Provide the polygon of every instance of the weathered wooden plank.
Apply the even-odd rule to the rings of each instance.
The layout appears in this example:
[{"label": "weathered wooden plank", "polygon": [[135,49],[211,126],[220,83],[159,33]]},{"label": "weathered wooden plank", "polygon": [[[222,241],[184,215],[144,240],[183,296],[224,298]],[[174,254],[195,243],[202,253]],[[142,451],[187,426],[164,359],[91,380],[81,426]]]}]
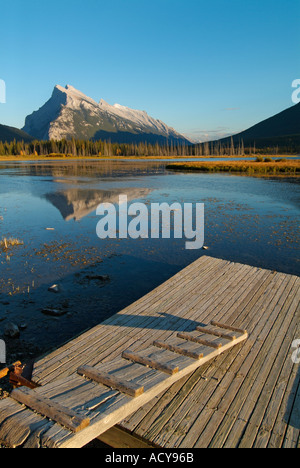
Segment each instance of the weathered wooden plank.
[{"label": "weathered wooden plank", "polygon": [[[284,324],[287,318],[291,320],[292,313],[287,314],[278,301],[272,313],[273,321],[266,325],[258,336],[254,346],[240,370],[240,375],[244,375],[244,380],[240,388],[238,395],[236,395],[229,411],[224,414],[222,411],[222,403],[220,406],[220,410],[226,423],[222,423],[219,430],[215,433],[212,439],[212,446],[220,447],[223,443],[225,447],[234,446],[234,441],[239,442],[240,435],[244,430],[244,423],[253,409],[252,388],[261,371],[261,367],[264,365],[272,366],[274,359],[269,353],[275,338],[279,334],[286,331]],[[294,296],[287,296],[283,304],[288,308],[290,307]],[[211,423],[216,427],[216,423],[212,419]],[[288,294],[289,289],[287,287],[284,293]]]},{"label": "weathered wooden plank", "polygon": [[[264,364],[261,369],[261,371],[252,388],[251,397],[251,406],[255,401],[255,406],[248,420],[247,426],[244,433],[240,438],[239,445],[240,448],[245,448],[253,446],[260,428],[262,420],[268,410],[268,406],[276,385],[278,379],[285,379],[285,373],[286,371],[290,372],[292,361],[288,357],[293,335],[294,335],[296,319],[289,324],[290,325],[283,339],[282,335],[278,334],[275,339],[269,353],[274,359],[270,372],[267,374],[270,368]],[[276,391],[276,403],[278,407],[280,404],[280,399]],[[272,413],[273,417],[277,412],[273,405]]]},{"label": "weathered wooden plank", "polygon": [[[84,430],[77,437],[71,436],[56,427],[51,428],[49,432],[43,435],[44,444],[50,447],[54,446],[64,448],[82,446],[96,436],[96,432],[98,432],[97,436],[114,425],[123,417],[127,414],[130,414],[143,404],[148,402],[178,380],[196,369],[201,365],[219,354],[219,350],[212,350],[211,354],[200,360],[191,360],[191,365],[183,370],[171,376],[167,376],[153,369],[149,370],[147,374],[152,380],[152,385],[148,385],[148,390],[136,398],[130,398],[123,394],[116,395],[116,397],[104,403],[101,408],[101,412],[96,412],[91,427]],[[225,349],[230,349],[233,345],[229,343]]]},{"label": "weathered wooden plank", "polygon": [[[98,410],[103,405],[120,393],[115,390],[112,390],[98,384],[88,381],[77,375],[73,375],[68,378],[59,380],[40,388],[35,391],[42,392],[44,396],[51,399],[55,398],[55,401],[75,411],[79,411],[84,414],[89,414],[92,422],[93,418],[93,412]],[[69,435],[70,431],[30,410],[10,398],[5,400],[5,406],[14,407],[14,412],[13,416],[7,419],[0,426],[0,440],[5,436],[5,441],[9,447],[22,445],[26,448],[38,448],[42,446],[45,435],[51,433],[51,430]],[[4,400],[1,404],[1,409],[0,413],[2,416],[2,404]]]},{"label": "weathered wooden plank", "polygon": [[[291,410],[289,406],[289,400],[292,396],[293,393],[290,385],[295,383],[295,375],[291,374],[289,382],[287,382],[285,378],[280,378],[275,387],[268,405],[263,415],[263,417],[257,432],[256,440],[253,444],[253,448],[264,448],[271,447],[274,440],[275,439],[274,447],[281,448],[283,441],[285,432],[288,425],[288,420],[286,415],[290,414]],[[278,433],[278,425],[282,428],[282,432]],[[290,403],[291,407],[292,403]]]},{"label": "weathered wooden plank", "polygon": [[[194,442],[201,434],[201,428],[205,427],[219,405],[222,400],[223,402],[222,414],[226,414],[225,401],[230,404],[229,394],[224,401],[224,395],[229,384],[219,380],[219,375],[223,376],[218,366],[217,371],[213,374],[213,379],[210,378],[210,374],[205,373],[206,380],[200,379],[190,398],[186,398],[182,399],[182,406],[186,407],[185,412],[190,408],[190,413],[187,413],[185,427],[181,424],[179,414],[185,414],[184,412],[177,409],[174,418],[175,427],[169,428],[166,420],[162,422],[161,431],[157,434],[165,435],[164,439],[160,438],[151,438],[152,441],[169,447],[178,446],[192,447]],[[253,314],[253,324],[249,330],[251,339],[241,348],[240,359],[233,361],[238,364],[241,364],[241,358],[245,359],[247,355],[247,349],[251,349],[256,338],[256,332],[252,327],[256,322],[261,329],[263,329],[272,310],[286,286],[287,282],[286,280],[282,290],[280,287],[280,282],[276,281],[278,289],[273,290],[269,287],[269,296],[265,294],[261,296],[261,302],[253,303],[252,308],[252,314],[249,309],[245,309],[244,314],[244,318],[247,328]],[[224,376],[230,383],[230,379],[236,383],[236,389],[241,383],[240,375],[234,372],[228,372],[225,367]],[[210,403],[212,410],[195,411],[195,407],[205,408],[211,391],[217,397]],[[229,361],[234,352],[234,350],[223,359],[223,362]],[[195,395],[201,395],[201,401],[196,402],[191,397]],[[280,280],[287,277],[284,275],[277,275]],[[194,422],[196,414],[199,423],[198,426]],[[210,434],[212,435],[214,430],[212,425],[210,425]],[[176,426],[180,425],[180,431],[176,431]],[[290,291],[290,287],[287,291],[286,298]],[[156,405],[159,411],[160,402]],[[168,418],[172,417],[172,412],[170,412]],[[215,392],[216,384],[219,391]],[[190,427],[192,427],[191,431],[187,433]],[[249,367],[252,363],[249,359]],[[236,393],[232,392],[233,398]],[[154,424],[152,419],[151,426]],[[140,436],[143,433],[139,432]]]},{"label": "weathered wooden plank", "polygon": [[[201,405],[202,410],[195,412],[195,406],[200,403],[194,402],[193,398],[186,400],[187,414],[186,428],[183,428],[184,436],[174,432],[174,438],[169,438],[172,446],[193,447],[197,441],[202,442],[202,433],[215,413],[217,408],[221,408],[219,415],[219,421],[224,418],[242,383],[246,369],[245,365],[241,374],[240,366],[248,359],[249,367],[252,368],[255,357],[249,354],[249,350],[258,351],[258,346],[253,347],[260,330],[263,330],[268,322],[271,313],[278,302],[283,290],[286,289],[287,280],[277,290],[275,296],[271,287],[268,295],[260,298],[262,303],[258,302],[251,305],[251,300],[248,307],[252,307],[254,319],[250,327],[251,314],[251,309],[245,308],[244,321],[249,328],[250,338],[245,343],[239,354],[240,358],[231,360],[231,356],[236,354],[234,350],[224,358],[223,363],[231,361],[231,365],[225,366],[224,370],[218,366],[212,374],[207,374],[207,381],[200,380],[192,395],[202,395],[201,401]],[[207,431],[211,439],[220,424],[217,419],[214,427],[212,423]],[[266,311],[262,304],[268,304]],[[180,419],[176,417],[177,424],[180,424]],[[261,311],[261,315],[257,314],[257,308]],[[158,437],[152,440],[159,442]],[[291,291],[289,287],[287,294]],[[256,343],[261,345],[262,341]],[[284,276],[279,276],[279,278],[284,278]],[[275,312],[276,317],[279,312]]]},{"label": "weathered wooden plank", "polygon": [[192,350],[186,348],[188,347],[181,347],[174,343],[173,345],[169,340],[169,342],[165,342],[157,340],[153,342],[153,345],[170,351],[175,353],[189,357],[193,359],[200,360],[204,356],[203,352],[196,349]]},{"label": "weathered wooden plank", "polygon": [[166,373],[170,375],[172,375],[178,372],[179,371],[179,367],[175,365],[169,364],[164,364],[150,357],[141,355],[141,353],[134,352],[134,351],[127,350],[122,353],[123,358],[152,368]]},{"label": "weathered wooden plank", "polygon": [[152,448],[152,450],[154,446],[141,439],[123,430],[119,427],[115,426],[99,436],[98,439],[110,447],[120,449],[148,449]]},{"label": "weathered wooden plank", "polygon": [[[201,302],[197,293],[191,297],[187,292],[188,296],[182,295],[183,300],[177,301],[174,305],[174,311],[182,318],[178,323],[178,329],[184,330],[188,329],[192,326],[195,327],[200,320],[199,319],[201,312],[205,311],[208,315],[210,310],[210,305],[215,304],[216,300],[213,303],[214,294],[214,290],[220,288],[219,278],[216,273],[214,280],[210,279],[210,283],[208,283],[214,287],[207,287],[207,297],[204,301],[204,295],[201,295]],[[145,342],[143,336],[143,346],[148,346],[152,345],[153,339],[153,332],[151,330],[144,335],[147,339]],[[155,331],[156,337],[159,333],[160,338],[166,339],[171,336],[172,332],[168,331],[165,332]],[[227,281],[230,281],[230,277],[227,269],[228,277],[226,277]],[[141,343],[137,342],[136,346],[139,347]],[[224,276],[223,272],[221,276]]]},{"label": "weathered wooden plank", "polygon": [[47,398],[33,390],[23,387],[16,389],[11,393],[11,398],[44,416],[55,421],[66,428],[75,433],[80,431],[85,428],[90,424],[89,418],[81,416],[74,411],[59,404],[54,401]]},{"label": "weathered wooden plank", "polygon": [[110,374],[104,372],[98,369],[94,368],[90,366],[83,366],[77,369],[78,374],[85,376],[85,377],[109,387],[116,389],[121,392],[131,396],[135,398],[135,397],[139,396],[144,393],[144,386],[139,386],[131,382],[123,381]]},{"label": "weathered wooden plank", "polygon": [[297,448],[298,444],[299,437],[300,431],[298,427],[298,424],[297,426],[293,425],[290,424],[287,429],[285,436],[283,446],[281,447],[286,448]]},{"label": "weathered wooden plank", "polygon": [[[257,307],[255,307],[255,302],[253,301],[251,305],[252,306],[253,314],[253,318],[256,317],[257,317],[256,322],[257,320],[258,322],[261,317],[258,316],[257,311]],[[264,312],[265,308],[263,307],[260,309],[260,307],[258,304],[258,308],[259,310],[263,311],[260,313],[264,314]],[[264,298],[263,296],[264,301],[265,302],[269,305],[268,299],[266,295]],[[249,313],[249,311],[245,309],[245,314]],[[276,299],[276,294],[274,302],[275,304],[278,299]],[[271,290],[270,293],[270,299],[272,298],[271,294]],[[262,297],[262,296],[258,296],[261,297]],[[228,375],[227,373],[226,375]]]},{"label": "weathered wooden plank", "polygon": [[[196,395],[195,389],[205,371],[202,366],[192,374],[187,377],[184,381],[182,380],[172,387],[170,391],[166,392],[162,398],[163,401],[157,406],[157,412],[152,416],[150,424],[149,421],[150,415],[147,415],[147,421],[142,421],[134,432],[159,446],[162,446],[164,440],[167,440],[171,435],[179,432],[175,420],[181,407],[186,401],[190,400],[191,395]],[[171,445],[167,444],[166,447],[177,447],[176,443]],[[194,412],[196,407],[194,406]],[[155,439],[158,442],[154,442]]]},{"label": "weathered wooden plank", "polygon": [[218,322],[217,322],[213,320],[212,322],[211,320],[211,324],[217,327],[232,331],[233,331],[240,334],[247,334],[247,331],[236,327],[233,327],[229,325]]},{"label": "weathered wooden plank", "polygon": [[[39,431],[41,427],[49,427],[54,424],[54,423],[43,417],[22,406],[18,402],[13,402],[23,408],[23,411],[15,414],[14,416],[7,419],[1,424],[0,429],[0,441],[5,445],[11,448],[15,448],[20,446],[24,444],[30,437],[32,433]],[[10,401],[14,400],[9,399]]]},{"label": "weathered wooden plank", "polygon": [[[232,391],[227,393],[228,395],[232,394],[232,398],[234,398],[234,406],[238,407],[237,406],[241,401],[243,402],[246,400],[247,396],[242,393],[241,389],[250,390],[251,387],[248,381],[245,387],[239,386],[238,391],[234,390],[234,386],[232,387]],[[255,356],[254,352],[263,342],[263,340],[258,340],[256,344],[251,351],[245,362],[246,364],[248,361],[247,367],[250,368],[252,373],[258,371],[259,367],[255,363]],[[224,420],[228,419],[228,423],[230,421],[229,417],[230,413],[225,407],[225,401],[231,401],[227,398],[219,405],[220,411],[218,411],[219,415],[219,420]],[[209,425],[210,428],[215,427],[213,428],[218,428],[217,419],[218,415],[214,415],[213,419]],[[239,376],[245,379],[246,367],[245,364],[239,372]],[[223,421],[220,428],[226,435],[226,425]],[[222,439],[216,439],[216,446],[220,446]],[[203,435],[202,435],[200,440],[202,445],[204,440]],[[230,434],[232,434],[232,428],[230,428]],[[209,435],[207,429],[207,438]],[[212,438],[212,432],[210,436]],[[251,333],[251,337],[253,336]]]},{"label": "weathered wooden plank", "polygon": [[21,405],[20,405],[16,402],[10,399],[3,399],[5,400],[1,400],[0,422],[0,428],[4,421],[14,415],[24,410]]},{"label": "weathered wooden plank", "polygon": [[[187,302],[186,296],[181,295],[180,301],[177,299],[173,305],[174,309],[172,311],[174,311],[178,317],[179,316],[177,321],[178,325],[176,325],[179,329],[182,327],[186,328],[190,326],[189,324],[197,325],[197,322],[193,323],[189,317],[190,317],[189,311],[194,311],[194,306],[199,300],[198,294],[191,297],[191,301],[192,302]],[[161,324],[154,320],[153,323],[148,323],[144,325],[150,328],[150,331],[143,332],[143,336],[148,336],[147,340],[148,341],[144,342],[145,346],[151,344],[153,340],[153,334],[155,329],[155,335],[160,334],[161,337],[165,337],[170,336],[171,332],[169,330],[165,332],[160,330]],[[210,283],[215,283],[213,287],[218,288],[218,278],[215,274],[213,281],[210,279]],[[166,325],[168,326],[172,323],[172,329],[176,329],[175,327],[173,328],[174,321],[170,322],[168,314],[166,314],[168,318]],[[212,291],[208,287],[207,301],[211,302],[211,298],[210,294]],[[208,306],[205,304],[203,304],[203,308]],[[219,274],[224,276],[224,272]],[[171,320],[174,317],[170,315]],[[190,300],[190,297],[188,297],[188,301]],[[136,344],[139,346],[140,342]],[[136,335],[136,329],[135,331],[135,337]]]},{"label": "weathered wooden plank", "polygon": [[181,332],[177,334],[177,337],[184,340],[190,341],[207,346],[207,347],[211,347],[215,349],[219,349],[222,347],[222,343],[215,341],[209,340],[209,336],[202,334],[201,336],[190,333]]},{"label": "weathered wooden plank", "polygon": [[[145,349],[137,352],[139,355],[156,361],[164,365],[174,367],[174,369],[178,368],[178,371],[184,370],[185,368],[190,366],[194,361],[193,359],[186,356],[180,355],[170,351],[162,348],[158,348],[154,346],[150,346]],[[172,373],[168,375],[173,375]]]},{"label": "weathered wooden plank", "polygon": [[[177,408],[172,404],[175,400],[180,408],[180,404],[191,403],[191,413],[188,417],[188,421],[187,426],[192,424],[193,418],[198,414],[195,410],[195,405],[187,392],[184,397],[177,398],[177,388],[180,388],[180,384],[176,384],[159,399],[155,405],[151,404],[144,406],[128,420],[122,422],[122,426],[126,427],[131,430],[136,430],[140,436],[146,435],[147,439],[149,434],[148,427],[153,433],[152,442],[156,434],[152,430],[155,425],[155,419],[158,418],[163,422],[156,426],[161,428],[158,432],[170,436],[172,431],[164,432],[167,425],[167,419],[162,417],[164,407],[169,410],[171,408]],[[240,280],[235,275],[229,279],[232,291],[236,290],[236,294],[223,294],[224,298],[218,307],[226,314],[230,313],[230,309],[231,305],[247,304],[246,297],[249,302],[251,298],[249,291],[254,294],[256,289],[256,285],[260,285],[264,281],[264,277],[270,273],[247,267],[245,279],[239,274]],[[220,370],[212,363],[205,367],[203,372],[206,378],[202,380],[202,373],[199,373],[199,382],[203,383],[219,381],[219,376],[215,373]],[[197,391],[192,393],[192,395],[199,393],[202,397],[207,395],[202,387]],[[177,423],[180,424],[180,418],[177,417],[178,411],[173,409]],[[171,410],[166,412],[166,418],[173,416]],[[222,360],[226,362],[233,354],[233,350],[229,355]],[[240,288],[245,280],[247,280],[244,288]],[[205,309],[210,315],[210,307]],[[177,440],[174,446],[179,446]],[[252,284],[253,277],[256,281]],[[247,310],[247,318],[250,311]],[[218,313],[216,308],[214,313]],[[257,321],[259,318],[256,313]],[[212,374],[207,373],[210,370]],[[225,314],[222,319],[227,316]],[[188,427],[184,433],[186,434]],[[178,438],[182,440],[182,436]]]},{"label": "weathered wooden plank", "polygon": [[[256,444],[258,447],[265,446],[268,448],[277,448],[282,447],[287,429],[290,421],[290,416],[293,410],[294,402],[296,397],[297,389],[299,389],[300,375],[298,369],[294,368],[291,374],[286,388],[283,397],[281,397],[281,403],[274,425],[271,430],[269,430],[267,434],[265,433],[258,438]],[[265,426],[270,427],[267,420]]]},{"label": "weathered wooden plank", "polygon": [[230,341],[234,341],[236,338],[236,333],[232,332],[231,334],[229,333],[225,333],[219,330],[221,329],[217,327],[209,326],[205,327],[197,326],[196,329],[201,332],[205,334],[211,335],[219,337],[226,339]]},{"label": "weathered wooden plank", "polygon": [[[183,436],[186,436],[188,428],[193,426],[193,431],[191,431],[194,437],[198,437],[197,433],[199,434],[193,425],[193,417],[199,413],[195,411],[195,407],[201,405],[201,409],[206,403],[206,397],[209,396],[208,389],[208,383],[211,387],[212,391],[219,386],[219,378],[216,373],[212,380],[209,375],[205,373],[204,376],[208,378],[199,380],[197,386],[192,393],[191,396],[197,395],[201,395],[201,401],[195,402],[194,398],[184,399],[183,405],[187,402],[185,406],[190,408],[191,413],[188,417],[186,424],[187,428],[182,428],[182,424],[180,424],[180,432],[172,427],[171,429],[168,425],[162,426],[167,428],[168,432],[162,431],[163,434],[170,435],[174,434],[174,439],[176,439],[175,435],[183,441]],[[176,417],[174,414],[174,421],[178,424],[180,423],[180,419],[179,415],[182,412],[178,410],[176,412]],[[158,438],[152,439],[156,443],[162,443],[164,446],[166,439],[162,440],[162,437]],[[207,415],[211,417],[215,410],[206,411]],[[224,373],[227,377],[231,374],[234,378],[235,374],[229,373],[225,369]],[[201,421],[206,419],[205,418],[202,411],[201,413]],[[216,403],[211,404],[213,408],[218,405],[217,401],[216,399]],[[189,442],[184,446],[189,447],[193,445]],[[227,355],[224,361],[229,359],[231,355]],[[176,441],[176,444],[166,445],[167,446],[178,446]],[[224,388],[222,384],[220,389]],[[203,398],[205,395],[205,399]]]}]

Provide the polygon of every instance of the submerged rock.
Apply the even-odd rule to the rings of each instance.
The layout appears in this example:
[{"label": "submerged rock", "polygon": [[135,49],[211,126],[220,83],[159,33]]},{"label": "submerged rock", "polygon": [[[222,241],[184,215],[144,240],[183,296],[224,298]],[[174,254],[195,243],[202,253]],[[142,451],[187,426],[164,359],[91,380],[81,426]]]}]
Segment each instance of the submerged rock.
[{"label": "submerged rock", "polygon": [[110,280],[110,276],[108,275],[86,275],[86,279],[91,280],[110,281],[108,280]]},{"label": "submerged rock", "polygon": [[20,332],[19,328],[16,324],[12,323],[7,323],[4,329],[4,333],[6,337],[7,336],[11,338],[17,338],[20,336]]},{"label": "submerged rock", "polygon": [[54,317],[59,317],[66,314],[67,312],[66,308],[65,310],[57,309],[46,308],[42,310],[42,314]]},{"label": "submerged rock", "polygon": [[53,285],[50,287],[48,289],[49,292],[58,293],[60,292],[60,286],[56,284],[54,285]]}]

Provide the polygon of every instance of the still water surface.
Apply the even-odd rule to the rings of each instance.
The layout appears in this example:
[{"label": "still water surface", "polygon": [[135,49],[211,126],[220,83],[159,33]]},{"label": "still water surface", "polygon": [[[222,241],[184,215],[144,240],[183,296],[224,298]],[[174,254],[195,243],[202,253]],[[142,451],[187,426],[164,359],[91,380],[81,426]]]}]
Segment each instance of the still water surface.
[{"label": "still water surface", "polygon": [[[0,238],[12,236],[22,240],[25,245],[15,248],[10,254],[0,252],[0,332],[8,321],[27,325],[21,333],[22,340],[29,340],[45,348],[59,345],[128,305],[154,288],[202,255],[207,255],[292,274],[300,274],[299,243],[300,181],[292,178],[261,178],[223,174],[175,173],[165,170],[166,162],[122,161],[80,162],[0,163]],[[99,219],[96,215],[97,205],[105,201],[116,201],[119,193],[127,194],[129,200],[150,203],[196,202],[205,204],[205,244],[210,249],[189,251],[185,249],[185,239],[99,240],[96,234],[96,226]],[[49,308],[60,310],[64,314],[59,317],[46,316],[41,310]],[[55,294],[48,291],[48,286],[59,284],[60,292]],[[98,275],[109,275],[107,282],[100,279]]]}]

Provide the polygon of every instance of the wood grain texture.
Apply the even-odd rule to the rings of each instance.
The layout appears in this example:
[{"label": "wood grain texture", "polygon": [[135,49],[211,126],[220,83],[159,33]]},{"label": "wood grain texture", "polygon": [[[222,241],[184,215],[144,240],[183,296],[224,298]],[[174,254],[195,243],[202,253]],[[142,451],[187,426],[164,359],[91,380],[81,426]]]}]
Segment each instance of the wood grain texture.
[{"label": "wood grain texture", "polygon": [[129,350],[127,350],[122,353],[122,357],[125,359],[129,360],[166,373],[170,375],[172,375],[178,372],[180,368],[176,365],[168,364],[164,364],[160,362],[159,361],[147,356],[144,356],[136,352],[133,352]]},{"label": "wood grain texture", "polygon": [[135,398],[135,397],[139,396],[144,393],[144,386],[139,386],[131,382],[125,381],[115,377],[115,376],[111,375],[100,370],[94,368],[90,366],[83,366],[77,369],[78,375],[82,375],[94,381],[102,384],[106,386],[110,387]]},{"label": "wood grain texture", "polygon": [[87,427],[90,423],[89,418],[81,416],[74,411],[54,401],[47,398],[33,390],[22,386],[20,389],[15,389],[11,394],[11,398],[44,416],[58,423],[73,432],[76,433]]}]

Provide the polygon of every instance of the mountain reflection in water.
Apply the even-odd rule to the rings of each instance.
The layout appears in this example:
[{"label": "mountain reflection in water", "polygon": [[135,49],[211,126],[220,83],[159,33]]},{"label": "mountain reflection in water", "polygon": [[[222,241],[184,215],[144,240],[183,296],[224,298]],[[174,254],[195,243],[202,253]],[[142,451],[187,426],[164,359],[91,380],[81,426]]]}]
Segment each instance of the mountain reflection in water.
[{"label": "mountain reflection in water", "polygon": [[46,200],[52,203],[60,212],[64,220],[67,221],[73,220],[78,221],[96,210],[99,204],[106,203],[118,204],[120,194],[127,195],[128,201],[145,197],[152,191],[150,189],[128,188],[123,188],[121,189],[102,190],[84,189],[72,189],[62,192],[49,193],[45,195]]}]

